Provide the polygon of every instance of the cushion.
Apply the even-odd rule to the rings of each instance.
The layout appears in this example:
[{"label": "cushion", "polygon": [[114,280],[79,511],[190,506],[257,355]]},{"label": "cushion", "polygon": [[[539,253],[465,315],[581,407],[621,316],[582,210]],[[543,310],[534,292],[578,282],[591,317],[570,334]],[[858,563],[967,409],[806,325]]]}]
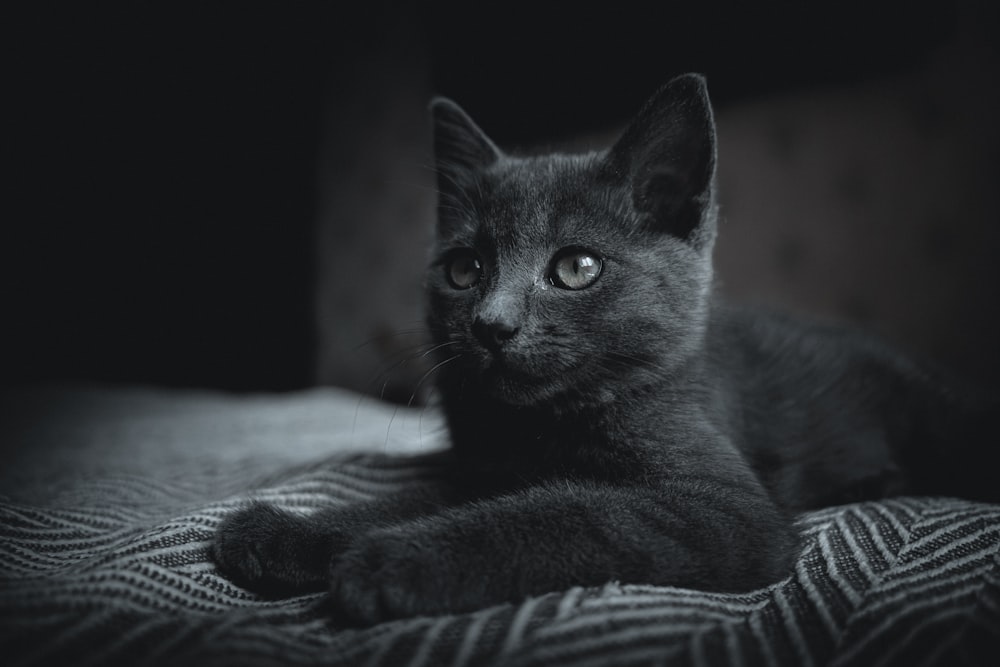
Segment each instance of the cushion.
[{"label": "cushion", "polygon": [[91,664],[252,665],[646,665],[980,665],[1000,651],[1000,507],[952,498],[905,497],[823,509],[798,518],[805,544],[793,570],[785,580],[752,593],[731,595],[613,582],[594,588],[575,588],[464,614],[407,619],[361,629],[336,627],[325,609],[323,593],[269,601],[234,585],[217,571],[206,551],[215,528],[226,514],[253,497],[302,513],[330,503],[348,503],[423,482],[434,473],[431,453],[443,445],[443,424],[434,410],[396,408],[356,394],[330,389],[268,395],[241,395],[134,387],[58,386],[26,389],[4,395],[0,484],[0,653],[8,665]]}]

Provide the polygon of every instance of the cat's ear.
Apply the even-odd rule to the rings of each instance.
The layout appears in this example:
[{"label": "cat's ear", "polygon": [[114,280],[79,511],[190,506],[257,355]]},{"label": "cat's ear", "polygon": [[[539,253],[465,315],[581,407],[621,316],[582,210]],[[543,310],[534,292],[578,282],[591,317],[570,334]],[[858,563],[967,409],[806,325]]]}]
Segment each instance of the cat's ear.
[{"label": "cat's ear", "polygon": [[457,104],[447,98],[437,97],[431,101],[430,108],[433,120],[433,141],[436,166],[439,176],[439,185],[444,190],[457,181],[461,182],[461,174],[486,168],[498,160],[502,153],[487,136]]},{"label": "cat's ear", "polygon": [[629,186],[635,208],[648,224],[655,228],[694,242],[703,242],[714,237],[714,181],[716,158],[715,126],[704,77],[694,74],[686,74],[673,79],[658,90],[646,103],[605,157],[605,168],[613,179]]}]

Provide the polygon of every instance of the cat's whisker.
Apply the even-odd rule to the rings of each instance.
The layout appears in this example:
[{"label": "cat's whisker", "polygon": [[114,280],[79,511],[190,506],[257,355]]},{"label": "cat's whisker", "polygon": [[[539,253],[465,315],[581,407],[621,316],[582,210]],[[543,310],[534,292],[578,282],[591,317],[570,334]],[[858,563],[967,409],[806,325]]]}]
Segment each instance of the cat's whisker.
[{"label": "cat's whisker", "polygon": [[[409,354],[404,351],[397,353],[403,355],[401,359],[392,364],[390,367],[379,373],[377,377],[373,378],[370,382],[377,382],[379,378],[383,379],[381,388],[379,392],[379,400],[385,400],[385,393],[389,383],[392,379],[392,374],[412,361],[423,358],[427,353],[434,349],[433,348],[418,354]],[[428,344],[421,344],[408,349],[421,348]]]},{"label": "cat's whisker", "polygon": [[[439,343],[427,342],[415,344],[398,350],[389,358],[389,362],[376,372],[365,385],[370,386],[381,381],[381,386],[370,392],[365,392],[360,395],[355,411],[352,433],[356,432],[356,426],[359,410],[364,400],[372,394],[380,401],[385,401],[388,388],[393,379],[393,374],[410,363],[424,359],[429,355],[438,350],[458,344],[460,340],[452,340]],[[438,365],[423,373],[415,385],[406,404],[407,408],[412,406],[418,396],[419,388],[433,370],[442,364]],[[399,405],[397,404],[387,428],[387,437],[397,413]]]},{"label": "cat's whisker", "polygon": [[456,360],[463,355],[459,353],[436,364],[427,371],[417,382],[407,406],[410,407],[417,394],[418,391],[423,382],[431,375],[445,365]]},{"label": "cat's whisker", "polygon": [[[461,354],[456,354],[436,364],[423,374],[417,382],[410,397],[405,407],[411,408],[422,384],[429,377],[436,371],[448,363],[456,360],[462,356]],[[386,434],[383,447],[383,451],[387,451],[391,430],[399,411],[400,406],[397,404],[394,408],[386,429]]]},{"label": "cat's whisker", "polygon": [[388,368],[384,365],[369,382],[374,381],[388,370],[391,370],[400,364],[405,364],[408,360],[416,359],[427,349],[432,349],[435,343],[427,342],[421,342],[409,345],[397,347],[388,354],[385,359],[386,363],[392,365]]},{"label": "cat's whisker", "polygon": [[[423,444],[424,432],[424,418],[432,407],[435,407],[434,403],[440,392],[437,388],[432,385],[430,392],[424,405],[420,412],[418,419],[418,441]],[[447,431],[446,427],[442,422],[433,433],[442,433]]]},{"label": "cat's whisker", "polygon": [[[393,375],[398,371],[409,364],[416,362],[420,362],[438,350],[459,344],[462,340],[449,340],[442,342],[424,341],[410,345],[399,347],[386,357],[386,361],[363,385],[369,389],[358,399],[358,410],[366,395],[371,395],[381,400],[386,400],[387,391],[393,380]],[[425,366],[421,363],[417,363],[417,372],[422,371]],[[430,329],[424,329],[415,330],[430,335]],[[412,404],[416,397],[412,392],[408,404]],[[397,400],[402,398],[397,396]]]},{"label": "cat's whisker", "polygon": [[[370,390],[364,392],[360,391],[352,423],[352,438],[356,434],[358,414],[365,400],[369,398],[376,398],[384,402],[387,388],[392,379],[393,373],[413,360],[420,359],[430,350],[435,347],[434,343],[428,342],[418,343],[395,350],[380,367],[363,385]],[[381,386],[376,392],[375,387],[381,380]],[[413,329],[421,333],[427,333],[426,330]],[[387,337],[394,334],[386,334]],[[370,340],[367,344],[374,342]]]},{"label": "cat's whisker", "polygon": [[382,339],[395,338],[409,335],[430,334],[430,329],[426,325],[423,319],[414,319],[406,322],[405,324],[412,324],[418,326],[410,326],[403,328],[396,328],[389,331],[379,332],[363,340],[353,348],[355,350]]},{"label": "cat's whisker", "polygon": [[421,354],[420,354],[418,358],[422,358],[427,356],[438,350],[448,346],[455,345],[459,344],[462,341],[455,340],[447,341],[436,345]]}]

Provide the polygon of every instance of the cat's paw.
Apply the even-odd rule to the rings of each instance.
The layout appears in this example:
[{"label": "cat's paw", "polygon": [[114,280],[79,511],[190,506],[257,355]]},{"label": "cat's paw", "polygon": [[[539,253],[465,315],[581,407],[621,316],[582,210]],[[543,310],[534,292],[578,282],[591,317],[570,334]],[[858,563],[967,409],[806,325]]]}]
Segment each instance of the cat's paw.
[{"label": "cat's paw", "polygon": [[325,563],[329,561],[330,553],[315,553],[318,547],[311,533],[307,519],[263,503],[256,502],[225,517],[218,528],[211,545],[211,554],[219,569],[238,585],[265,595],[277,596],[312,590],[321,590],[326,581]]},{"label": "cat's paw", "polygon": [[473,591],[463,591],[458,571],[438,544],[434,543],[432,536],[402,529],[386,529],[372,532],[357,540],[354,545],[333,562],[331,572],[331,601],[338,619],[348,624],[367,626],[394,619],[461,611],[475,603],[469,598]]}]

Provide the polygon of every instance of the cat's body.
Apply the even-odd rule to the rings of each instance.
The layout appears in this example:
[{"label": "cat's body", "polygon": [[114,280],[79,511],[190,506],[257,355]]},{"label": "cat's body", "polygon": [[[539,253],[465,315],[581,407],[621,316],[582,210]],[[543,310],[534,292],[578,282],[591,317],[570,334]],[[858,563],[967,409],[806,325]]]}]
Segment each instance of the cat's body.
[{"label": "cat's body", "polygon": [[898,493],[955,493],[996,500],[1000,494],[974,458],[995,404],[970,405],[909,359],[866,337],[831,327],[799,324],[781,316],[727,307],[713,297],[711,253],[716,231],[714,123],[702,79],[685,75],[659,90],[610,151],[584,156],[509,157],[500,152],[458,107],[442,99],[433,105],[441,201],[435,258],[428,276],[428,320],[440,360],[436,379],[451,438],[440,483],[398,496],[296,516],[256,503],[223,523],[213,549],[219,565],[244,585],[276,593],[330,586],[336,612],[353,621],[368,623],[401,616],[466,610],[576,585],[595,585],[614,580],[718,590],[748,590],[784,577],[798,549],[790,518],[801,509]]}]

